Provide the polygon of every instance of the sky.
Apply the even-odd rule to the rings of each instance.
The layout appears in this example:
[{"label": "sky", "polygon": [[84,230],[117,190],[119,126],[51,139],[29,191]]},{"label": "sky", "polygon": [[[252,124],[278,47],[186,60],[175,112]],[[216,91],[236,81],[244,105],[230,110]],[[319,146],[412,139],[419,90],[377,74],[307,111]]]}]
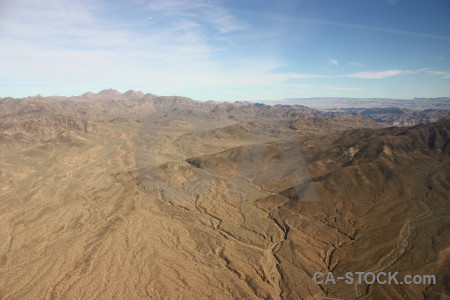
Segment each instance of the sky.
[{"label": "sky", "polygon": [[159,95],[178,95],[200,100],[232,101],[241,100],[253,101],[308,97],[348,97],[389,98],[450,97],[450,1],[379,0],[351,1],[344,0],[274,1],[133,0],[122,1],[78,0],[0,0],[0,97],[25,97],[39,94],[45,96],[55,95],[70,96],[112,88],[124,92],[131,89]]}]

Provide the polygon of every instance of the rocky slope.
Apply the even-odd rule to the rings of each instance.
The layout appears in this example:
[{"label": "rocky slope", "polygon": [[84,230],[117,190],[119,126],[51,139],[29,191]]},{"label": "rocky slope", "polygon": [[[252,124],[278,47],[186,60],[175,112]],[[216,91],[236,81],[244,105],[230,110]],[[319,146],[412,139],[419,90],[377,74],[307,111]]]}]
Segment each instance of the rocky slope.
[{"label": "rocky slope", "polygon": [[[110,90],[95,94],[90,93],[77,97],[34,97],[22,99],[0,98],[0,299],[183,298],[309,299],[323,297],[345,299],[399,299],[448,297],[450,221],[449,192],[449,120],[405,128],[382,128],[371,119],[361,115],[322,116],[307,108],[288,106],[258,106],[248,103],[202,103],[180,97],[163,97],[131,91],[124,94]],[[334,285],[318,285],[312,279],[314,272],[329,272],[339,276],[347,272],[388,271],[404,274],[436,274],[437,285],[348,285],[341,281]]]}]

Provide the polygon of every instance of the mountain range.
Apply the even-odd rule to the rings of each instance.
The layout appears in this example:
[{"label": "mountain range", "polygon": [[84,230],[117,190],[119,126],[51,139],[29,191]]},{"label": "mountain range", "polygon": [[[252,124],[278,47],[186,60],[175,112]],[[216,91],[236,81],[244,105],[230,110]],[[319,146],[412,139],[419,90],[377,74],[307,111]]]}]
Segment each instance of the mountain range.
[{"label": "mountain range", "polygon": [[[449,296],[450,261],[449,144],[450,121],[447,108],[421,112],[407,108],[368,107],[325,111],[300,105],[202,102],[179,96],[164,97],[131,91],[122,94],[113,89],[71,97],[0,98],[0,299],[117,298],[140,299],[150,298],[227,299],[443,299]],[[348,272],[398,272],[398,276],[434,274],[437,284],[400,285],[390,284],[348,284],[341,280],[333,284],[317,284],[312,278],[318,272],[343,276]],[[392,126],[392,115],[406,117],[402,125],[413,123],[406,116],[415,115],[414,126]]]}]

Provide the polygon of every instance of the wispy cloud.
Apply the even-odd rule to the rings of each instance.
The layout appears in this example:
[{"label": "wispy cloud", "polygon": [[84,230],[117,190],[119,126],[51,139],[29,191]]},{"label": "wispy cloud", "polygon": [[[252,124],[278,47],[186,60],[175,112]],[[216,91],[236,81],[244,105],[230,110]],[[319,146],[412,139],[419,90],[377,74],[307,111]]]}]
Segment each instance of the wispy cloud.
[{"label": "wispy cloud", "polygon": [[329,75],[313,74],[289,73],[280,74],[280,80],[297,79],[302,79],[325,78],[343,78],[370,79],[383,79],[396,76],[405,75],[409,75],[422,73],[426,73],[438,76],[440,76],[445,79],[450,78],[450,72],[429,70],[429,68],[422,68],[417,70],[397,70],[395,69],[391,70],[375,71],[366,71],[354,73],[346,74]]},{"label": "wispy cloud", "polygon": [[322,87],[322,88],[330,90],[345,91],[360,91],[364,90],[363,88],[351,87],[346,87],[330,86],[324,86],[326,87]]},{"label": "wispy cloud", "polygon": [[289,78],[286,79],[302,79],[319,78],[329,78],[334,76],[327,75],[315,74],[311,74],[293,73],[288,73],[284,74]]},{"label": "wispy cloud", "polygon": [[359,67],[363,67],[366,65],[359,62],[350,62],[350,65],[353,65]]},{"label": "wispy cloud", "polygon": [[328,20],[320,19],[304,19],[303,21],[326,25],[342,26],[368,30],[384,32],[394,34],[413,36],[421,38],[437,39],[446,40],[450,40],[450,36],[426,33],[407,31],[390,28],[363,25],[359,24],[355,24],[343,22],[337,22]]},{"label": "wispy cloud", "polygon": [[302,84],[283,84],[284,87],[294,88],[309,89],[326,90],[345,91],[362,91],[365,89],[358,87],[336,86],[332,85],[320,85]]},{"label": "wispy cloud", "polygon": [[189,1],[175,0],[170,1],[160,0],[150,1],[146,8],[148,11],[163,15],[166,17],[174,17],[187,19],[198,22],[199,24],[212,27],[221,33],[227,33],[244,29],[248,26],[244,22],[238,19],[234,16],[224,7],[218,4],[214,4],[213,2],[198,0]]},{"label": "wispy cloud", "polygon": [[387,4],[391,6],[395,6],[399,0],[386,0]]},{"label": "wispy cloud", "polygon": [[405,71],[399,70],[388,70],[384,71],[379,71],[373,72],[369,71],[361,72],[345,75],[345,77],[353,78],[366,79],[381,79],[399,75],[405,73]]},{"label": "wispy cloud", "polygon": [[336,65],[334,66],[338,66],[339,63],[338,60],[330,58],[329,61],[330,59],[331,64]]},{"label": "wispy cloud", "polygon": [[345,77],[353,78],[366,79],[382,79],[395,76],[402,75],[411,74],[415,74],[423,72],[427,70],[427,68],[422,68],[424,69],[414,70],[395,70],[373,71],[367,71],[354,73],[342,76]]},{"label": "wispy cloud", "polygon": [[450,72],[443,71],[439,71],[427,70],[426,72],[433,75],[438,76],[439,76],[443,79],[450,79]]},{"label": "wispy cloud", "polygon": [[[241,29],[245,26],[237,20],[222,7],[205,1],[190,2],[178,1],[161,1],[153,2],[142,9],[136,6],[135,11],[144,10],[141,20],[138,15],[134,18],[117,21],[108,19],[102,9],[115,9],[103,4],[100,8],[97,1],[82,1],[55,0],[41,1],[31,0],[25,1],[19,0],[12,3],[0,22],[0,43],[4,46],[0,48],[0,65],[12,70],[17,70],[17,79],[25,74],[26,64],[42,71],[42,77],[46,73],[59,79],[67,77],[70,72],[83,69],[88,72],[91,68],[96,72],[124,67],[124,70],[150,69],[155,71],[161,68],[172,69],[191,63],[193,69],[203,66],[207,68],[217,67],[211,57],[224,50],[221,46],[212,44],[208,40],[207,30],[214,30],[219,34]],[[195,7],[200,8],[201,16],[196,15],[192,12]],[[177,14],[186,16],[170,16],[166,14]],[[151,13],[155,13],[155,17],[147,18]],[[64,76],[55,75],[61,72]]]},{"label": "wispy cloud", "polygon": [[277,13],[265,13],[260,15],[261,17],[267,19],[281,22],[302,23],[320,25],[327,25],[345,27],[374,31],[384,32],[394,34],[412,36],[420,38],[436,39],[445,40],[450,40],[450,36],[430,33],[409,31],[401,30],[393,28],[382,27],[351,23],[335,21],[326,19],[318,18],[298,18],[288,15]]}]

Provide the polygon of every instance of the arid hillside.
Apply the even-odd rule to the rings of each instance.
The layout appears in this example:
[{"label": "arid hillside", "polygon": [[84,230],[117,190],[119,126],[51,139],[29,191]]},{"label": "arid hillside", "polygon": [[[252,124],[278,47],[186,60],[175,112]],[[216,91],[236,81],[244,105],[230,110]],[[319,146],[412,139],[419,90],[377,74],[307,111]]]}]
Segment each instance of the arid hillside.
[{"label": "arid hillside", "polygon": [[[368,116],[348,114],[322,115],[304,106],[273,106],[248,103],[203,103],[181,97],[163,97],[131,91],[123,94],[113,90],[73,97],[32,97],[20,99],[0,98],[0,299],[385,299],[445,299],[449,297],[450,231],[450,150],[449,145],[450,119],[409,127],[383,127]],[[347,272],[399,272],[398,276],[434,274],[438,280],[435,285],[348,284],[341,280],[329,285],[315,283],[312,278],[317,271],[342,276]]]}]

